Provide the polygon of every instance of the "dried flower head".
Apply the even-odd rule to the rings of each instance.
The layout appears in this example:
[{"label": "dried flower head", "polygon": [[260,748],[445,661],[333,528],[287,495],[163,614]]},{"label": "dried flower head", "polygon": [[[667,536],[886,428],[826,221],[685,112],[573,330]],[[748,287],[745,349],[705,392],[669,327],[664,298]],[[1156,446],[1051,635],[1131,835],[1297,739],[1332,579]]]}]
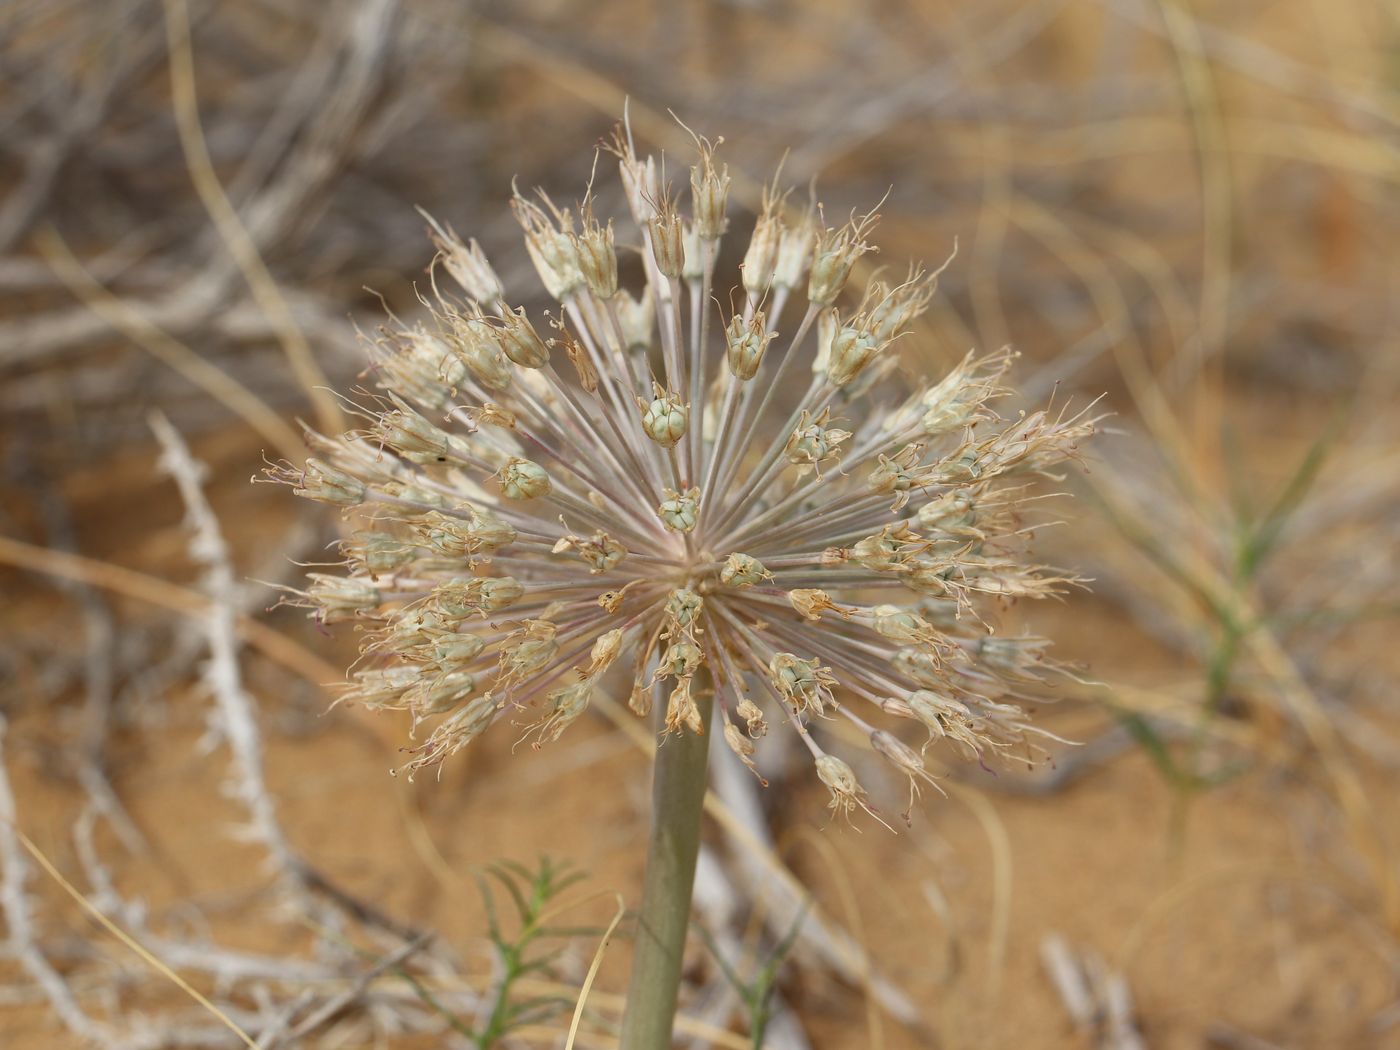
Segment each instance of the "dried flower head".
[{"label": "dried flower head", "polygon": [[[803,740],[839,814],[871,807],[851,765],[828,752],[827,721],[842,717],[912,784],[928,779],[920,752],[862,717],[873,710],[902,719],[975,759],[1011,749],[1025,755],[1033,729],[1020,708],[1053,670],[1040,639],[993,636],[985,621],[988,603],[1056,594],[1070,579],[1022,559],[1025,476],[1053,471],[1094,428],[1084,415],[1017,414],[1005,423],[994,409],[1011,356],[969,357],[931,384],[896,377],[891,347],[929,305],[937,277],[915,268],[897,287],[875,279],[853,311],[836,313],[878,217],[871,212],[829,229],[815,210],[792,218],[774,181],[726,310],[714,270],[727,228],[728,175],[709,140],[699,139],[688,215],[651,158],[639,159],[625,128],[613,140],[632,221],[599,220],[591,190],[574,215],[544,197],[512,199],[530,257],[559,311],[547,318],[548,340],[507,295],[479,247],[433,224],[442,263],[461,291],[437,289],[426,324],[385,330],[371,351],[382,396],[360,410],[372,425],[337,438],[309,435],[316,458],[269,472],[301,495],[343,508],[357,527],[342,544],[346,574],[316,574],[299,598],[321,622],[355,621],[365,625],[364,662],[344,691],[343,700],[409,711],[432,730],[413,750],[410,770],[440,762],[501,718],[525,719],[539,743],[554,740],[585,710],[610,668],[630,669],[629,707],[643,716],[657,707],[668,733],[701,732],[713,696],[726,743],[754,771],[769,722],[786,722]],[[648,285],[639,294],[618,286],[615,237],[640,257]]]}]

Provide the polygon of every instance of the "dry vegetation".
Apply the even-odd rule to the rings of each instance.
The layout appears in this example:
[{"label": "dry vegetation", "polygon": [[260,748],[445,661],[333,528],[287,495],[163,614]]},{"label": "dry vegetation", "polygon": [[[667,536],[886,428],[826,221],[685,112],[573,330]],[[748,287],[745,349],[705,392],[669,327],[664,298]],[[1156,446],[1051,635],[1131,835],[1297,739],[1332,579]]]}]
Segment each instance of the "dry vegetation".
[{"label": "dry vegetation", "polygon": [[[512,289],[536,289],[505,204],[512,176],[570,200],[627,97],[638,135],[686,159],[689,139],[665,111],[726,140],[737,229],[751,223],[760,184],[780,159],[837,214],[889,194],[878,238],[885,262],[961,251],[910,351],[934,374],[974,347],[1014,346],[1027,403],[1107,392],[1113,416],[1039,551],[1093,579],[1092,591],[1024,617],[1102,684],[1066,689],[1043,723],[1080,743],[1035,770],[946,769],[949,800],[929,799],[907,834],[829,825],[808,764],[769,754],[767,791],[731,763],[716,772],[680,1033],[688,1046],[747,1047],[757,975],[777,961],[768,1047],[1400,1048],[1400,731],[1394,627],[1400,591],[1400,352],[1396,332],[1400,24],[1381,5],[1093,0],[990,4],[717,2],[460,4],[429,0],[215,4],[180,0],[9,0],[0,7],[0,587],[0,915],[0,1040],[6,1047],[294,1047],[561,1046],[605,929],[640,887],[649,734],[594,713],[550,751],[512,753],[505,733],[412,783],[391,777],[404,727],[326,703],[357,643],[349,630],[327,638],[269,596],[335,538],[333,517],[249,481],[267,455],[299,455],[295,422],[335,412],[321,385],[349,386],[365,361],[354,328],[376,324],[383,301],[408,316],[429,252],[416,204],[481,241]],[[522,956],[560,955],[511,982],[522,1025],[499,1043],[492,1014],[521,927],[495,864],[548,857],[589,875],[526,919],[571,932]],[[628,951],[625,917],[586,998],[576,1047],[611,1047]],[[904,786],[872,765],[861,777],[891,800]],[[493,946],[479,878],[492,885],[500,942]]]}]

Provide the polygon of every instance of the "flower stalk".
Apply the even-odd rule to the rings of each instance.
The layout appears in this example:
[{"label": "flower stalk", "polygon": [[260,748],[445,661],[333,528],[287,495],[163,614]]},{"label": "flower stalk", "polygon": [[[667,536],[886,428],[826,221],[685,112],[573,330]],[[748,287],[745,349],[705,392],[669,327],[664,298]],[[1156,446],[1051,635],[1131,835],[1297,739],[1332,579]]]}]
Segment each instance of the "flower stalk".
[{"label": "flower stalk", "polygon": [[658,749],[654,767],[653,806],[642,903],[638,918],[633,965],[621,1031],[620,1050],[654,1050],[670,1046],[699,848],[713,705],[708,681],[698,681],[696,701],[705,730],[704,734],[684,733],[671,736]]}]

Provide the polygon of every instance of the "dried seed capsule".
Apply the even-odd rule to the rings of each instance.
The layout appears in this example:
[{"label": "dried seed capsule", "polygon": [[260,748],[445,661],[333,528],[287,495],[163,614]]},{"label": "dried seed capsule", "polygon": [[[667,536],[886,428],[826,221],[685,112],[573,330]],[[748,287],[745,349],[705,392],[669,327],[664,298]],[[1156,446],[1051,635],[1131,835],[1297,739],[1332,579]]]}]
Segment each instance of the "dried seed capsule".
[{"label": "dried seed capsule", "polygon": [[485,320],[473,319],[464,319],[456,327],[452,348],[459,360],[481,385],[492,391],[504,391],[510,388],[513,377],[510,362],[503,351],[497,332]]},{"label": "dried seed capsule", "polygon": [[1035,677],[1038,669],[1045,661],[1046,651],[1050,643],[1047,639],[1033,636],[986,636],[977,644],[976,652],[982,662],[1004,673],[1017,677]]},{"label": "dried seed capsule", "polygon": [[707,241],[717,241],[724,233],[727,223],[725,216],[730,182],[726,166],[715,167],[713,155],[714,148],[719,145],[718,140],[713,146],[702,140],[700,162],[691,168],[692,207],[695,227],[700,238]]},{"label": "dried seed capsule", "polygon": [[505,295],[500,281],[475,238],[464,244],[450,228],[445,228],[424,213],[432,229],[431,239],[438,249],[445,268],[462,289],[474,300],[484,303],[494,303]]},{"label": "dried seed capsule", "polygon": [[704,600],[700,595],[688,588],[679,588],[672,593],[666,604],[666,615],[671,622],[682,628],[690,626],[703,610]]},{"label": "dried seed capsule", "polygon": [[437,635],[425,651],[430,661],[439,666],[449,667],[471,661],[481,653],[486,645],[484,639],[469,633],[450,632]]},{"label": "dried seed capsule", "polygon": [[854,808],[861,808],[874,815],[865,800],[865,791],[859,784],[852,769],[845,761],[828,754],[823,754],[815,760],[819,778],[829,789],[831,796],[829,807],[839,815],[848,816]]},{"label": "dried seed capsule", "polygon": [[836,681],[829,668],[824,667],[816,660],[804,660],[791,653],[778,652],[771,658],[769,666],[769,679],[775,690],[790,703],[799,714],[812,709],[819,715],[824,715],[826,703],[835,703],[831,691]]},{"label": "dried seed capsule", "polygon": [[649,155],[643,160],[636,156],[628,137],[618,132],[609,148],[619,159],[619,171],[630,209],[637,224],[643,227],[656,213],[655,202],[663,198],[655,159]]},{"label": "dried seed capsule", "polygon": [[543,670],[558,654],[555,625],[545,620],[529,620],[523,629],[512,634],[502,645],[500,654],[501,682],[508,684],[523,680]]},{"label": "dried seed capsule", "polygon": [[456,579],[436,587],[431,596],[434,610],[454,620],[460,620],[472,615],[499,611],[518,600],[524,593],[524,587],[514,577],[475,577],[468,579]]},{"label": "dried seed capsule", "polygon": [[572,221],[568,214],[555,209],[547,197],[542,198],[552,212],[552,217],[537,205],[517,195],[512,202],[512,208],[525,233],[526,249],[542,281],[550,295],[560,302],[570,299],[585,283],[579,265],[578,254],[573,240]]},{"label": "dried seed capsule", "polygon": [[382,376],[383,385],[396,391],[416,404],[434,410],[444,409],[451,403],[452,393],[467,377],[467,369],[446,341],[428,332],[420,326],[385,337],[376,347],[374,353],[375,363]]},{"label": "dried seed capsule", "polygon": [[472,695],[477,689],[477,677],[464,670],[453,670],[422,680],[411,693],[411,705],[419,717],[444,713]]},{"label": "dried seed capsule", "polygon": [[329,624],[355,619],[374,610],[381,601],[380,591],[371,581],[356,577],[345,577],[319,573],[309,573],[308,577],[312,582],[305,594],[314,608],[319,622]]},{"label": "dried seed capsule", "polygon": [[916,643],[920,645],[928,645],[937,642],[939,638],[937,631],[926,621],[916,613],[898,606],[885,604],[875,606],[870,612],[875,630],[882,636],[899,643]]},{"label": "dried seed capsule", "polygon": [[819,241],[811,262],[808,290],[809,301],[815,306],[830,307],[844,288],[854,264],[854,259],[847,250],[837,247],[826,247]]},{"label": "dried seed capsule", "polygon": [[685,267],[684,226],[680,215],[669,205],[648,222],[654,259],[659,272],[665,277],[675,279],[681,277]]},{"label": "dried seed capsule", "polygon": [[674,394],[665,394],[658,391],[658,395],[644,405],[642,417],[642,426],[648,437],[662,447],[670,448],[677,444],[686,431],[688,422],[688,407]]},{"label": "dried seed capsule", "polygon": [[704,730],[702,718],[692,693],[692,679],[683,677],[669,696],[665,719],[666,731],[670,733],[678,733],[687,730],[698,735],[702,734]]},{"label": "dried seed capsule", "polygon": [[854,217],[845,225],[837,229],[825,229],[818,235],[810,270],[808,289],[809,300],[815,306],[830,307],[845,287],[857,259],[873,248],[865,239],[879,218],[873,211],[859,217]]},{"label": "dried seed capsule", "polygon": [[528,319],[523,308],[507,312],[500,317],[499,344],[506,357],[515,364],[525,368],[538,369],[545,367],[549,362],[549,350]]},{"label": "dried seed capsule", "polygon": [[920,793],[918,781],[922,780],[931,785],[942,794],[946,794],[927,771],[921,755],[896,737],[884,730],[876,729],[869,735],[872,748],[908,777],[910,786],[909,809],[904,815],[904,820],[909,821],[913,805]]},{"label": "dried seed capsule", "polygon": [[590,652],[590,663],[586,673],[590,677],[595,677],[607,669],[615,661],[622,650],[625,632],[623,628],[616,628],[601,635],[594,644]]},{"label": "dried seed capsule", "polygon": [[923,528],[961,535],[974,535],[977,518],[976,505],[966,489],[953,489],[936,497],[919,509],[915,517]]},{"label": "dried seed capsule", "polygon": [[312,458],[307,460],[298,482],[293,489],[294,494],[310,499],[345,506],[356,506],[364,502],[367,488],[362,481],[317,459]]},{"label": "dried seed capsule", "polygon": [[921,269],[911,271],[907,281],[887,292],[883,283],[873,285],[867,296],[867,302],[871,303],[868,312],[871,329],[878,339],[888,342],[904,331],[926,311],[935,290],[937,274],[928,275]]},{"label": "dried seed capsule", "polygon": [[657,512],[664,526],[671,531],[687,533],[694,529],[698,521],[699,506],[698,499],[700,490],[693,488],[682,493],[669,489],[663,490],[663,500],[657,508]]},{"label": "dried seed capsule", "polygon": [[383,485],[385,494],[403,502],[421,507],[443,509],[448,507],[449,501],[445,495],[435,490],[410,483],[390,482]]},{"label": "dried seed capsule", "polygon": [[618,293],[618,272],[613,227],[611,219],[605,227],[593,220],[590,201],[585,210],[583,233],[573,240],[578,266],[589,289],[600,300],[607,301]]},{"label": "dried seed capsule", "polygon": [[476,553],[479,548],[479,543],[472,529],[472,523],[453,516],[434,511],[422,515],[413,524],[414,537],[432,552],[449,557],[461,557]]},{"label": "dried seed capsule", "polygon": [[841,327],[832,339],[827,365],[827,376],[832,383],[838,386],[844,386],[859,376],[884,348],[886,344],[880,342],[868,332],[849,325]]},{"label": "dried seed capsule", "polygon": [[758,559],[742,553],[734,553],[729,555],[725,562],[720,575],[721,582],[729,586],[746,587],[774,578]]},{"label": "dried seed capsule", "polygon": [[480,550],[489,553],[514,542],[517,537],[517,531],[514,526],[495,515],[483,509],[476,509],[470,531]]},{"label": "dried seed capsule", "polygon": [[450,455],[462,456],[467,450],[461,439],[430,422],[397,396],[390,396],[397,409],[384,413],[379,417],[375,431],[381,443],[415,462],[429,462],[446,459]]},{"label": "dried seed capsule", "polygon": [[526,500],[538,498],[549,494],[552,488],[550,478],[545,470],[533,462],[515,457],[509,457],[499,474],[502,495],[513,500]]},{"label": "dried seed capsule", "polygon": [[743,286],[750,299],[758,301],[773,282],[784,232],[781,220],[776,214],[770,214],[766,208],[758,219],[741,267]]},{"label": "dried seed capsule", "polygon": [[489,692],[453,712],[436,727],[427,741],[415,749],[415,759],[406,766],[410,774],[426,765],[435,764],[464,747],[488,728],[501,708]]},{"label": "dried seed capsule", "polygon": [[540,740],[557,741],[567,727],[585,711],[591,698],[593,684],[591,680],[586,679],[549,692],[546,697],[546,702],[550,705],[551,711],[538,727]]},{"label": "dried seed capsule", "polygon": [[415,546],[394,535],[371,531],[363,531],[355,533],[352,540],[342,542],[340,549],[352,567],[373,578],[390,572],[414,560],[419,552]]},{"label": "dried seed capsule", "polygon": [[823,611],[832,610],[844,614],[844,610],[832,600],[825,590],[817,589],[800,588],[791,590],[788,595],[790,604],[805,619],[811,621],[819,620]]},{"label": "dried seed capsule", "polygon": [[639,679],[634,684],[633,688],[629,695],[628,706],[633,713],[640,717],[646,717],[650,714],[653,704],[653,688]]},{"label": "dried seed capsule", "polygon": [[898,651],[893,658],[892,662],[896,671],[917,684],[931,689],[946,685],[947,678],[937,657],[926,650],[905,648]]},{"label": "dried seed capsule", "polygon": [[429,642],[442,632],[453,630],[453,625],[431,609],[420,606],[410,606],[398,611],[391,619],[388,636],[384,640],[385,647],[402,650],[416,647]]},{"label": "dried seed capsule", "polygon": [[768,727],[761,710],[752,700],[746,698],[736,707],[736,714],[745,720],[747,731],[750,737],[757,738],[766,735]]},{"label": "dried seed capsule", "polygon": [[752,379],[758,371],[769,345],[776,338],[777,332],[765,332],[765,319],[762,311],[756,311],[746,325],[741,314],[734,315],[726,327],[726,358],[731,374],[744,381]]},{"label": "dried seed capsule", "polygon": [[971,727],[972,714],[967,706],[959,701],[930,690],[918,690],[908,695],[907,705],[913,714],[928,730],[928,740],[950,738],[977,749],[977,737]]},{"label": "dried seed capsule", "polygon": [[552,553],[560,553],[571,552],[590,566],[590,574],[599,575],[606,573],[622,562],[628,553],[625,547],[600,530],[587,539],[572,535],[564,537],[557,541],[552,549]]},{"label": "dried seed capsule", "polygon": [[901,510],[909,501],[909,492],[919,485],[918,467],[925,446],[914,444],[905,446],[892,457],[879,455],[877,467],[868,476],[868,485],[871,491],[877,493],[895,493],[892,510]]},{"label": "dried seed capsule", "polygon": [[830,419],[830,410],[826,410],[813,421],[805,411],[799,417],[799,425],[790,436],[785,446],[785,455],[789,461],[805,469],[810,468],[815,469],[820,477],[820,466],[840,456],[840,444],[852,437],[851,431],[826,426]]},{"label": "dried seed capsule", "polygon": [[360,704],[371,710],[388,709],[400,709],[406,705],[402,698],[420,679],[423,673],[420,667],[408,664],[356,671],[352,676],[353,682],[345,686],[336,700],[337,704]]},{"label": "dried seed capsule", "polygon": [[669,677],[680,678],[693,676],[703,659],[703,653],[699,647],[684,638],[669,645],[662,657],[655,674],[659,677]]},{"label": "dried seed capsule", "polygon": [[811,212],[806,212],[796,225],[783,229],[774,268],[773,283],[776,287],[792,290],[799,286],[808,269],[816,241],[816,228]]}]

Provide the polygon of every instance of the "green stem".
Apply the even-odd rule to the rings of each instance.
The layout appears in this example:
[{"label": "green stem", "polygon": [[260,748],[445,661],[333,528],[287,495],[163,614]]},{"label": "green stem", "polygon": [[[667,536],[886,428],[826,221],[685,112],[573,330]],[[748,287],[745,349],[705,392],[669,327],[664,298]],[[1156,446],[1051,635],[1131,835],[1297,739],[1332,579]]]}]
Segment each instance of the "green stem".
[{"label": "green stem", "polygon": [[510,1007],[510,994],[514,983],[520,975],[521,960],[518,950],[513,946],[498,949],[503,970],[490,1016],[480,1035],[472,1038],[479,1050],[491,1050],[506,1033],[508,1026],[508,1015]]},{"label": "green stem", "polygon": [[705,728],[704,736],[686,732],[670,736],[659,746],[654,768],[653,809],[642,904],[639,916],[633,965],[621,1031],[620,1050],[664,1050],[670,1048],[700,839],[712,706],[708,680],[702,683],[697,675],[695,694]]}]

